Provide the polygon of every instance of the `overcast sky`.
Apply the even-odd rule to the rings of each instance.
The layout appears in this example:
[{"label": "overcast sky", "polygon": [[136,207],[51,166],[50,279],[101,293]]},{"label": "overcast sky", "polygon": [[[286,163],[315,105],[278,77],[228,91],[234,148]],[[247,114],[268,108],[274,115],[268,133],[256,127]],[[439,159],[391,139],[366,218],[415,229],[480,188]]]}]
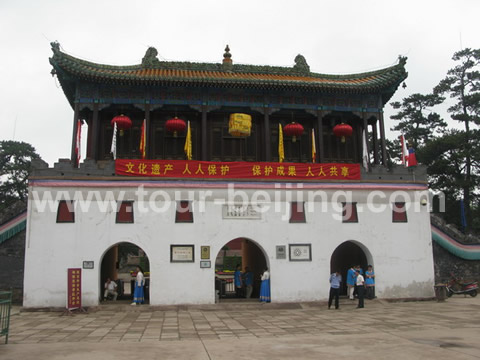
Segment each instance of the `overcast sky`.
[{"label": "overcast sky", "polygon": [[[230,46],[233,62],[242,64],[292,66],[297,53],[304,55],[313,72],[332,74],[358,73],[378,69],[395,64],[399,55],[408,56],[406,89],[400,88],[392,100],[399,100],[413,93],[429,93],[454,64],[451,58],[454,52],[467,47],[480,49],[480,0],[432,1],[372,1],[368,0],[342,1],[270,1],[252,0],[233,1],[201,0],[149,1],[100,0],[69,1],[0,0],[0,100],[0,140],[16,140],[31,143],[43,159],[51,165],[59,158],[68,158],[70,154],[73,112],[55,78],[51,77],[48,59],[52,54],[49,42],[58,40],[64,52],[86,60],[113,65],[139,64],[148,46],[155,46],[161,60],[208,62],[221,62],[226,44]],[[388,105],[385,109],[386,117],[386,128],[392,128],[393,122],[387,118],[393,113]]]}]

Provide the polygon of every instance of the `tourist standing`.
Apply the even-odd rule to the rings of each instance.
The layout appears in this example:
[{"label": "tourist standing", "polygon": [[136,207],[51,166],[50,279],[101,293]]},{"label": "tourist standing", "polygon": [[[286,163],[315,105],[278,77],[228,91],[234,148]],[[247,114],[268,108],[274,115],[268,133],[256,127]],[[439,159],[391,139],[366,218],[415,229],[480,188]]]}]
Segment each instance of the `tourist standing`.
[{"label": "tourist standing", "polygon": [[133,305],[142,304],[144,301],[144,290],[145,280],[144,275],[142,269],[138,266],[137,265],[136,270],[137,271],[134,290],[133,297],[133,302],[130,304]]},{"label": "tourist standing", "polygon": [[248,300],[251,296],[253,289],[253,274],[248,267],[245,267],[244,280],[246,293],[246,297]]},{"label": "tourist standing", "polygon": [[241,269],[240,265],[238,265],[236,266],[236,270],[234,273],[234,280],[235,292],[237,297],[241,297],[242,293],[242,274],[240,269]]},{"label": "tourist standing", "polygon": [[342,279],[342,277],[339,271],[335,271],[337,272],[331,274],[329,279],[330,285],[330,290],[328,304],[328,309],[332,308],[331,307],[332,301],[334,297],[335,299],[335,309],[339,309],[339,299],[340,287]]},{"label": "tourist standing", "polygon": [[365,274],[366,295],[367,299],[374,299],[375,297],[375,273],[374,273],[372,265],[368,265],[367,270]]},{"label": "tourist standing", "polygon": [[353,294],[355,286],[355,282],[356,274],[355,276],[356,271],[353,266],[348,270],[347,275],[346,283],[347,285],[347,294],[350,300],[354,300],[354,296]]},{"label": "tourist standing", "polygon": [[261,277],[260,298],[260,302],[264,303],[269,302],[271,301],[270,290],[270,277],[269,273],[268,268],[265,268],[264,272]]},{"label": "tourist standing", "polygon": [[364,277],[360,273],[358,269],[356,272],[356,283],[358,294],[358,298],[359,300],[357,308],[364,308],[364,296],[365,292],[364,281]]}]

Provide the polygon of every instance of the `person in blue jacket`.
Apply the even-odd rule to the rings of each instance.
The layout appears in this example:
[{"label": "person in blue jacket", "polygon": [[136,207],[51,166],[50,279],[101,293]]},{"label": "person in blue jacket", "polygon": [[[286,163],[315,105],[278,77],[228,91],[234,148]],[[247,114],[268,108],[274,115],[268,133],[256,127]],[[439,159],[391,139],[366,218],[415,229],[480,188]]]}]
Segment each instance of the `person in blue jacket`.
[{"label": "person in blue jacket", "polygon": [[240,265],[236,265],[236,270],[234,274],[234,280],[235,292],[237,297],[241,297],[242,295],[242,274],[240,269],[241,269]]},{"label": "person in blue jacket", "polygon": [[372,265],[368,265],[367,270],[365,274],[366,295],[367,299],[374,299],[375,297],[375,274]]},{"label": "person in blue jacket", "polygon": [[356,278],[356,271],[353,266],[348,270],[347,275],[346,283],[347,285],[347,294],[350,300],[354,300],[354,296],[353,294],[355,286]]}]

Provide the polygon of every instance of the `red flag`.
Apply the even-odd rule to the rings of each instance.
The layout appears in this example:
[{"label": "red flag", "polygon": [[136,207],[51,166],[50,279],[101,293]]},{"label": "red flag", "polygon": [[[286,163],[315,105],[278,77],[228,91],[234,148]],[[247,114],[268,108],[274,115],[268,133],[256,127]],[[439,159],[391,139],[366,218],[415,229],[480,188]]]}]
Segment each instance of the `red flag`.
[{"label": "red flag", "polygon": [[140,144],[139,148],[142,160],[143,159],[145,159],[146,155],[146,121],[144,118],[144,120],[141,127],[141,135]]},{"label": "red flag", "polygon": [[414,166],[418,165],[418,163],[416,159],[415,150],[410,146],[408,150],[408,167]]}]

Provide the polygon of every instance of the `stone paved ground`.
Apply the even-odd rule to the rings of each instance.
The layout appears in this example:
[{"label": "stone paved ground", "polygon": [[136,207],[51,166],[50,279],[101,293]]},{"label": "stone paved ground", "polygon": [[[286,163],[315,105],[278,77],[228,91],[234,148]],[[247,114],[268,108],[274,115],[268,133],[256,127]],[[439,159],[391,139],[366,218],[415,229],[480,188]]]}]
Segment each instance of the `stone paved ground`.
[{"label": "stone paved ground", "polygon": [[[87,350],[96,354],[89,359],[108,358],[105,353],[112,355],[117,351],[125,355],[139,346],[143,350],[141,359],[156,358],[221,359],[290,358],[347,358],[353,354],[362,354],[373,359],[428,358],[447,356],[451,359],[469,359],[480,358],[480,298],[455,297],[439,304],[435,301],[391,303],[376,300],[367,302],[365,309],[355,309],[355,303],[343,299],[340,310],[327,310],[324,304],[231,304],[210,306],[168,307],[109,305],[90,309],[89,313],[66,316],[59,312],[20,312],[12,316],[9,345],[0,345],[0,359],[29,359],[42,359],[42,354],[48,359],[71,359],[82,358]],[[163,355],[155,358],[160,350]]]}]

